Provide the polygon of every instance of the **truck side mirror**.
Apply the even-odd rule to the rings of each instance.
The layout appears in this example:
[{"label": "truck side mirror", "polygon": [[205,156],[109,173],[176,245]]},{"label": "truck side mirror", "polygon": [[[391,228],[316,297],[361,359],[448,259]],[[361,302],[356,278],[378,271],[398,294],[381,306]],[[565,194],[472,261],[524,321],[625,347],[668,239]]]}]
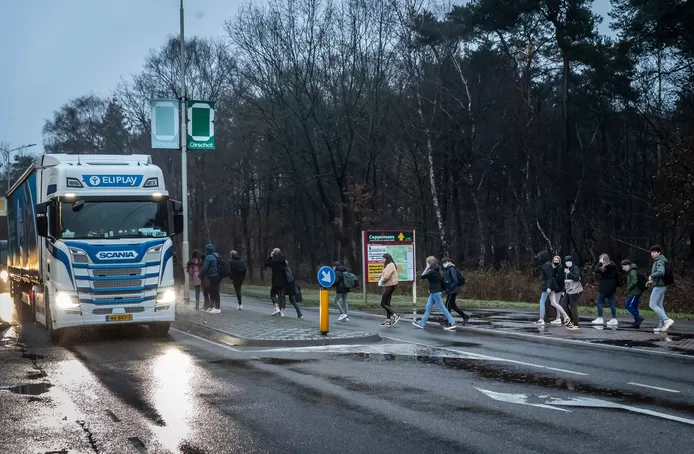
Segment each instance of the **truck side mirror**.
[{"label": "truck side mirror", "polygon": [[178,235],[183,233],[184,227],[184,222],[183,215],[181,214],[174,214],[173,218],[174,224],[174,235]]},{"label": "truck side mirror", "polygon": [[184,227],[184,221],[182,211],[183,211],[182,206],[182,202],[174,200],[170,200],[172,210],[173,214],[173,219],[174,235],[178,235],[183,233]]},{"label": "truck side mirror", "polygon": [[48,209],[48,202],[44,202],[36,205],[36,223],[37,235],[44,238],[49,236],[48,221],[48,215],[47,217]]}]

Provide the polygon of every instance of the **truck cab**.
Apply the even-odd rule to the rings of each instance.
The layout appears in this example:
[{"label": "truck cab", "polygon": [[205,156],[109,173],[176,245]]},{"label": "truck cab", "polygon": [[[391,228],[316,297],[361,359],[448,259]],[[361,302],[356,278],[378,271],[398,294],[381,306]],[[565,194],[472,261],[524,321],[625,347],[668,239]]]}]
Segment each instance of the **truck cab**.
[{"label": "truck cab", "polygon": [[31,317],[43,325],[54,335],[69,327],[127,323],[147,324],[156,334],[165,335],[175,317],[176,294],[174,290],[172,237],[183,230],[180,203],[169,199],[161,170],[145,155],[55,155],[40,156],[8,193],[9,243],[8,266],[14,300],[25,306]]}]

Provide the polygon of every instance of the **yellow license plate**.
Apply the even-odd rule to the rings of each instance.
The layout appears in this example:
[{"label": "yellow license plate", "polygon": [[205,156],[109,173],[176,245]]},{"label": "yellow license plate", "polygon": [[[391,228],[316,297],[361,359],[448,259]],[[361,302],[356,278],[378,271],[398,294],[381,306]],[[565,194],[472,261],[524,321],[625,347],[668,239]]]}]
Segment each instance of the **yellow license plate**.
[{"label": "yellow license plate", "polygon": [[133,319],[133,315],[131,314],[124,314],[120,315],[110,315],[106,317],[106,321],[112,322],[113,321],[132,321]]}]

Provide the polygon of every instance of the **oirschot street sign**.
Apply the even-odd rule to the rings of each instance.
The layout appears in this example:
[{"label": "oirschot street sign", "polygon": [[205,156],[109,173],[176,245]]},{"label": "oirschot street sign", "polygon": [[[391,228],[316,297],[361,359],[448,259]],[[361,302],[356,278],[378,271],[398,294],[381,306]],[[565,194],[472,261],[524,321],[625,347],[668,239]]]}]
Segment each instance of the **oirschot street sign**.
[{"label": "oirschot street sign", "polygon": [[324,266],[319,269],[317,276],[318,281],[321,286],[325,288],[329,288],[333,286],[335,281],[335,271],[330,266]]},{"label": "oirschot street sign", "polygon": [[153,149],[177,149],[180,147],[179,106],[178,100],[172,99],[155,99],[150,102],[151,112],[151,145]]},{"label": "oirschot street sign", "polygon": [[215,150],[214,125],[215,101],[199,101],[191,100],[187,102],[187,148],[193,150]]}]

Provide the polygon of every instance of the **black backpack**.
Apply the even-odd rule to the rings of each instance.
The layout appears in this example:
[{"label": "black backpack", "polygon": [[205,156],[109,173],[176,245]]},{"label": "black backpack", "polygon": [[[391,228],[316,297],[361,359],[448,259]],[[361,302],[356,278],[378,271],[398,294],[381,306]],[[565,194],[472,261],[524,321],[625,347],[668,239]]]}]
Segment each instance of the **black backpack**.
[{"label": "black backpack", "polygon": [[663,283],[667,286],[673,285],[675,281],[674,278],[674,274],[672,266],[669,262],[664,263],[664,268]]},{"label": "black backpack", "polygon": [[218,271],[220,278],[228,277],[231,275],[231,271],[229,262],[222,260],[219,254],[214,253],[217,261],[217,265]]},{"label": "black backpack", "polygon": [[466,281],[465,278],[460,271],[456,268],[456,272],[459,286],[464,286]]},{"label": "black backpack", "polygon": [[638,290],[642,292],[646,290],[647,284],[647,280],[646,276],[642,273],[641,272],[637,272],[637,280]]}]

